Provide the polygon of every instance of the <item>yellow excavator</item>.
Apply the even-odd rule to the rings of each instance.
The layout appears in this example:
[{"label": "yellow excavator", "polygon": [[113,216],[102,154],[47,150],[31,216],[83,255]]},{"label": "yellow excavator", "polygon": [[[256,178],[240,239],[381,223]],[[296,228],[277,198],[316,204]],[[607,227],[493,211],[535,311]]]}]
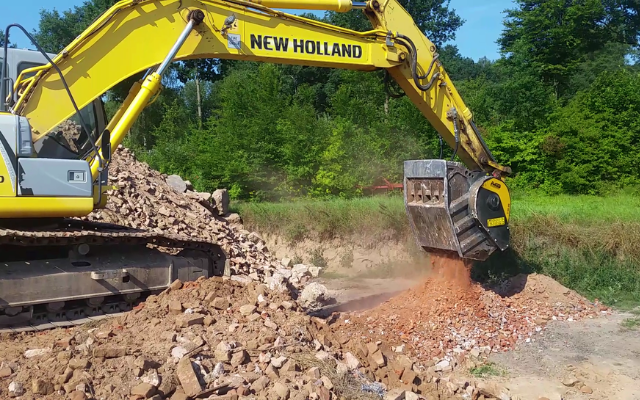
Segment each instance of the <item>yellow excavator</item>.
[{"label": "yellow excavator", "polygon": [[[111,158],[136,119],[159,92],[163,75],[172,61],[207,58],[243,60],[367,71],[385,70],[443,138],[462,162],[438,159],[404,161],[404,197],[408,220],[418,243],[426,252],[447,252],[469,260],[485,260],[497,250],[504,251],[509,245],[510,196],[503,179],[512,171],[495,160],[474,123],[473,118],[439,60],[436,47],[416,25],[409,13],[395,0],[252,0],[122,0],[106,11],[57,55],[47,54],[34,42],[38,51],[10,49],[4,44],[1,75],[0,144],[0,326],[43,328],[128,309],[141,294],[164,289],[176,278],[187,280],[221,274],[228,260],[219,245],[183,237],[79,219],[108,204],[108,174]],[[288,13],[282,9],[364,12],[373,29],[361,33]],[[147,73],[132,86],[119,111],[107,122],[101,98],[110,88],[134,74]],[[71,120],[82,128],[80,136],[69,141],[62,127]],[[34,39],[17,23],[6,27],[6,39],[14,27]]]}]

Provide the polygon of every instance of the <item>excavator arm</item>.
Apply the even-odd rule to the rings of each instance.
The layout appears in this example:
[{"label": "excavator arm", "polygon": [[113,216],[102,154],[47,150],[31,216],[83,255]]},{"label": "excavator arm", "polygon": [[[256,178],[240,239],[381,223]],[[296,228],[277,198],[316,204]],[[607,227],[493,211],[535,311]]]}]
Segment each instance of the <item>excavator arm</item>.
[{"label": "excavator arm", "polygon": [[[411,160],[404,163],[404,187],[406,211],[419,244],[426,250],[454,252],[464,258],[484,260],[497,249],[508,248],[510,200],[503,178],[512,171],[495,160],[473,122],[472,113],[464,103],[438,58],[435,45],[419,30],[412,18],[396,0],[369,0],[365,2],[353,2],[349,0],[258,0],[254,2],[237,0],[122,0],[108,10],[46,65],[23,71],[13,87],[17,100],[11,107],[11,113],[28,120],[33,142],[40,140],[54,128],[117,84],[133,75],[147,70],[145,77],[134,85],[123,104],[84,159],[89,163],[93,188],[93,207],[104,205],[104,172],[110,158],[144,108],[159,92],[163,73],[171,61],[204,58],[231,59],[370,71],[384,68],[463,162],[440,160]],[[372,31],[358,32],[279,11],[287,9],[350,11],[356,8],[365,13],[372,25]],[[60,212],[70,212],[69,208],[61,207]],[[8,217],[3,213],[0,201],[0,217]]]}]

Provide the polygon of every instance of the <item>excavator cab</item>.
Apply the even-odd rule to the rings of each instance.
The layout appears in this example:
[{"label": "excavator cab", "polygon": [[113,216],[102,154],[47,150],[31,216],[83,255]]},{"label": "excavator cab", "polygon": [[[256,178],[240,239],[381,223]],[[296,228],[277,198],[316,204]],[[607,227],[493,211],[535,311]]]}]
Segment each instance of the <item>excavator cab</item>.
[{"label": "excavator cab", "polygon": [[[101,98],[99,96],[81,110],[59,124],[37,140],[33,140],[32,127],[28,118],[10,113],[0,113],[0,136],[2,148],[3,162],[0,166],[0,223],[12,225],[15,219],[30,218],[38,214],[42,204],[51,204],[53,209],[46,211],[46,217],[58,218],[63,217],[83,216],[92,211],[102,199],[96,195],[89,165],[86,158],[94,147],[100,133],[104,132],[107,120]],[[21,95],[14,92],[14,83],[19,80],[24,81],[36,75],[38,68],[48,63],[46,56],[38,51],[8,48],[6,60],[2,60],[5,76],[2,97],[5,106],[11,107]],[[53,102],[70,101],[64,92],[60,92]],[[100,178],[103,185],[106,185],[107,173],[106,168]],[[56,55],[47,54],[51,59]]]},{"label": "excavator cab", "polygon": [[[83,127],[79,115],[75,115],[60,124],[43,137],[33,143],[34,149],[39,158],[77,159],[91,150],[91,143],[96,141],[99,133],[104,131],[107,122],[107,118],[102,98],[98,97],[91,103],[80,110],[83,119],[88,126],[89,132]],[[20,74],[27,70],[23,75],[23,79],[34,76],[37,72],[27,72],[28,69],[48,64],[47,60],[39,51],[9,48],[6,64],[0,55],[0,64],[5,63],[5,91],[0,97],[9,104],[14,104],[18,97],[18,93],[13,93],[13,86]],[[65,94],[61,93],[61,101],[69,101]],[[52,59],[56,54],[47,54]]]}]

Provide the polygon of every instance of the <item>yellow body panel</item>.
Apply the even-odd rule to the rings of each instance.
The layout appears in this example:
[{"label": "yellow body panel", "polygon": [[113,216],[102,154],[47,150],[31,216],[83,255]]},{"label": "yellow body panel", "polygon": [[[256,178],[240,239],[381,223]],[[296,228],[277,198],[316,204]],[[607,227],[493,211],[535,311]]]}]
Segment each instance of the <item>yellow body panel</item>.
[{"label": "yellow body panel", "polygon": [[16,187],[14,182],[12,182],[11,176],[9,172],[9,168],[14,169],[10,166],[6,166],[8,162],[9,164],[9,160],[5,160],[4,156],[0,155],[0,197],[12,197],[16,195],[15,191]]},{"label": "yellow body panel", "polygon": [[92,212],[93,208],[93,197],[85,198],[67,198],[37,197],[0,197],[0,218],[33,218],[62,217],[82,217]]},{"label": "yellow body panel", "polygon": [[494,178],[490,178],[482,184],[483,188],[492,192],[496,193],[500,199],[505,213],[506,219],[507,224],[510,217],[511,200],[509,191],[506,185],[502,180]]},{"label": "yellow body panel", "polygon": [[[147,104],[159,90],[161,85],[161,78],[157,73],[153,73],[147,76],[137,92],[131,91],[125,100],[125,104],[130,101],[129,107],[122,107],[117,112],[122,114],[111,133],[110,143],[112,149],[116,149],[120,144],[139,115]],[[91,167],[92,179],[96,179],[99,174],[99,160],[95,156],[91,163]],[[138,88],[138,85],[133,86]],[[101,149],[99,152],[102,155]]]}]

